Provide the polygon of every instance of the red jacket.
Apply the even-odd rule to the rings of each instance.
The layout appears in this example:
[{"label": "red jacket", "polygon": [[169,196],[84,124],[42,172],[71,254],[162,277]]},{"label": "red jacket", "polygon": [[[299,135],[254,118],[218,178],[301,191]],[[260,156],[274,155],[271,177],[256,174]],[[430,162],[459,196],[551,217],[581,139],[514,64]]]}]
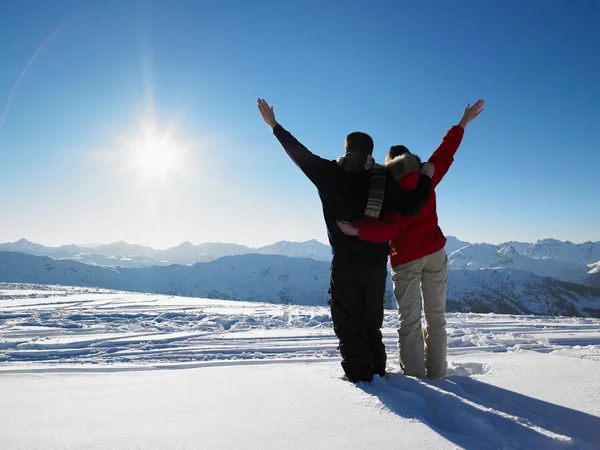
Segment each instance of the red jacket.
[{"label": "red jacket", "polygon": [[[445,245],[446,239],[438,224],[435,189],[448,171],[464,135],[464,128],[455,125],[446,134],[441,144],[428,160],[434,164],[435,170],[433,177],[432,191],[423,210],[416,217],[401,216],[395,213],[387,213],[381,221],[362,222],[354,225],[359,226],[359,239],[374,242],[381,242],[390,241],[391,253],[391,267],[411,262],[441,250]],[[419,179],[419,172],[411,172],[397,182],[406,189],[414,189]]]}]

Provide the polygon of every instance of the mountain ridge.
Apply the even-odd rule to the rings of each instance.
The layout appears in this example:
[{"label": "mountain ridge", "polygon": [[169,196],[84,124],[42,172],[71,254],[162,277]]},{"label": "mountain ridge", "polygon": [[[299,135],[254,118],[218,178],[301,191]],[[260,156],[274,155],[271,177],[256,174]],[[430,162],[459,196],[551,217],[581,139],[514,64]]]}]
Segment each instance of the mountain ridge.
[{"label": "mountain ridge", "polygon": [[[302,242],[280,241],[264,246],[255,248],[233,243],[206,242],[195,245],[188,241],[167,249],[161,250],[137,244],[132,244],[122,241],[96,246],[81,246],[73,244],[50,247],[35,243],[23,238],[15,242],[0,243],[0,250],[11,251],[20,251],[41,256],[50,256],[54,258],[68,258],[99,265],[122,265],[126,267],[133,267],[138,263],[140,268],[152,265],[191,264],[213,260],[225,256],[251,253],[274,254],[296,257],[311,257],[318,260],[328,261],[332,258],[330,246],[314,239]],[[537,260],[545,259],[554,260],[576,264],[580,267],[600,262],[600,242],[588,241],[580,244],[548,238],[531,243],[512,241],[498,244],[472,243],[460,240],[453,236],[447,236],[446,250],[449,255],[470,246],[487,246],[506,253],[511,247],[519,255]],[[132,262],[126,262],[128,257]]]}]

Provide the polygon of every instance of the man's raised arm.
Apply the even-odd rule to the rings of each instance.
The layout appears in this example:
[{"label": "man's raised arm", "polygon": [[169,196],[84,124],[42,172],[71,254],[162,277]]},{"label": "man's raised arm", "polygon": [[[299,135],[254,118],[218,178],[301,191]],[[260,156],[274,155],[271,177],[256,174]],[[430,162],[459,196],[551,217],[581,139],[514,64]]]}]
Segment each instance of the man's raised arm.
[{"label": "man's raised arm", "polygon": [[303,145],[290,133],[286,130],[276,121],[274,113],[274,108],[267,103],[264,99],[258,99],[258,108],[265,123],[270,126],[274,134],[290,157],[310,180],[318,187],[321,185],[324,180],[330,176],[332,167],[336,163],[324,159],[312,153]]}]

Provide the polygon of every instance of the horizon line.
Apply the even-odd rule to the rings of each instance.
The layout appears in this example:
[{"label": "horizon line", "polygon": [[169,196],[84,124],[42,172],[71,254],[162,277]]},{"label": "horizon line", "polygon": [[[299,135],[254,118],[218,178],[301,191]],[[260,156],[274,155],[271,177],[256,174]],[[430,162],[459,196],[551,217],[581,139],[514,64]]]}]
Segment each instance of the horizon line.
[{"label": "horizon line", "polygon": [[[325,246],[330,247],[330,245],[314,238],[303,241],[279,240],[267,245],[257,246],[253,246],[232,242],[206,241],[195,244],[188,240],[183,241],[179,244],[164,248],[157,248],[150,245],[132,243],[122,240],[105,243],[85,243],[81,244],[75,243],[56,245],[48,245],[33,241],[26,238],[21,238],[14,241],[10,241],[0,242],[0,246],[15,244],[24,241],[27,243],[55,249],[74,246],[86,249],[93,249],[117,244],[142,247],[157,251],[166,251],[181,247],[187,244],[196,247],[209,244],[228,245],[243,247],[253,250],[259,250],[274,245],[282,243],[301,244],[316,242]],[[561,240],[550,237],[546,238],[538,239],[534,242],[513,240],[505,241],[495,244],[487,242],[472,242],[464,240],[452,235],[447,235],[446,238],[453,238],[471,245],[480,245],[485,244],[499,246],[503,244],[517,243],[534,245],[534,244],[545,241],[553,241],[568,244],[578,245],[600,243],[600,241],[593,241],[589,240],[580,242],[576,242],[569,240]]]}]

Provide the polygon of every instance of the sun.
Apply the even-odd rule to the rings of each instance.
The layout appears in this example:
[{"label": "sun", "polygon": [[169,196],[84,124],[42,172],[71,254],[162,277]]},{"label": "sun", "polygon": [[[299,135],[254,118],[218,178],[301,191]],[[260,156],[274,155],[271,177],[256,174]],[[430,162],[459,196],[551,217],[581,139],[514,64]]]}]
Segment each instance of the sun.
[{"label": "sun", "polygon": [[178,148],[175,144],[165,139],[158,139],[153,136],[146,136],[142,142],[133,146],[133,167],[142,174],[145,178],[157,178],[164,179],[171,173],[179,171],[181,167],[180,165]]},{"label": "sun", "polygon": [[176,135],[177,127],[173,122],[163,129],[158,126],[154,116],[150,114],[139,118],[139,126],[137,131],[126,137],[120,137],[122,154],[126,159],[125,166],[130,171],[136,173],[139,178],[150,181],[165,181],[174,175],[185,172],[185,165],[189,163],[187,156],[191,149],[191,143],[186,143],[178,139]]}]

